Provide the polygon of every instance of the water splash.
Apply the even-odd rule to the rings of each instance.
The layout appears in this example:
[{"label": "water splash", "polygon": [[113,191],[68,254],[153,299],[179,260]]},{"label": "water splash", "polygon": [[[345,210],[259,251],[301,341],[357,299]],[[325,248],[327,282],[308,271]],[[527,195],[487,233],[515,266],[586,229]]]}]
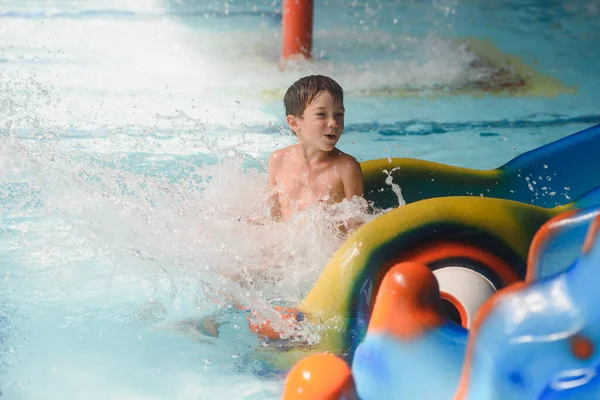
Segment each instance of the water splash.
[{"label": "water splash", "polygon": [[[138,281],[137,301],[148,300],[177,304],[183,314],[206,312],[230,299],[250,308],[261,308],[273,302],[293,303],[299,301],[310,288],[329,258],[346,237],[338,229],[341,222],[349,218],[357,218],[364,222],[371,218],[356,201],[310,208],[288,223],[277,223],[267,218],[265,185],[266,173],[257,161],[240,154],[229,155],[201,134],[194,141],[210,147],[219,161],[211,164],[196,164],[176,155],[160,155],[158,166],[148,167],[158,156],[149,154],[139,160],[126,153],[100,154],[74,149],[59,142],[27,142],[9,136],[1,139],[0,152],[4,174],[0,180],[2,199],[0,213],[16,237],[9,243],[3,243],[2,247],[16,246],[21,249],[19,262],[30,270],[37,270],[46,279],[38,284],[58,302],[69,302],[73,299],[67,288],[90,280],[91,275],[105,282],[99,287],[89,286],[86,296],[91,308],[106,295],[106,289],[132,293],[131,283]],[[23,221],[22,216],[44,216],[38,221]],[[102,272],[97,265],[112,266]],[[240,287],[239,280],[251,284]],[[138,148],[149,149],[139,142]]]},{"label": "water splash", "polygon": [[384,169],[383,171],[387,176],[385,180],[385,183],[390,186],[392,190],[397,197],[398,201],[398,206],[402,206],[406,205],[406,201],[404,199],[402,195],[401,189],[399,185],[393,182],[393,177],[392,175],[395,171],[400,170],[400,167],[396,167],[389,171]]}]

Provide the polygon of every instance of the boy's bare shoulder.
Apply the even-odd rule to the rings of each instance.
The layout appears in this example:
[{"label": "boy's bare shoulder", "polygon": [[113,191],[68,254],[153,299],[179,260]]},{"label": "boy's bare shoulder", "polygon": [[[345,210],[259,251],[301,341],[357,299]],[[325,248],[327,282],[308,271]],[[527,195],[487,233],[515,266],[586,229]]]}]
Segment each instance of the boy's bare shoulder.
[{"label": "boy's bare shoulder", "polygon": [[345,169],[352,171],[356,171],[361,170],[361,168],[360,164],[356,159],[356,158],[348,154],[341,151],[339,151],[339,156],[338,154],[337,161],[338,165],[339,165]]},{"label": "boy's bare shoulder", "polygon": [[295,146],[293,145],[280,149],[276,150],[270,155],[269,160],[273,162],[279,162],[283,161],[286,157],[287,156],[291,154]]},{"label": "boy's bare shoulder", "polygon": [[269,168],[272,168],[280,166],[283,162],[286,157],[286,155],[290,153],[291,146],[289,147],[288,147],[276,150],[272,153],[271,154],[268,161]]},{"label": "boy's bare shoulder", "polygon": [[268,160],[269,181],[272,185],[277,184],[278,179],[277,177],[281,171],[286,169],[289,162],[293,157],[294,146],[290,146],[274,151],[270,156]]}]

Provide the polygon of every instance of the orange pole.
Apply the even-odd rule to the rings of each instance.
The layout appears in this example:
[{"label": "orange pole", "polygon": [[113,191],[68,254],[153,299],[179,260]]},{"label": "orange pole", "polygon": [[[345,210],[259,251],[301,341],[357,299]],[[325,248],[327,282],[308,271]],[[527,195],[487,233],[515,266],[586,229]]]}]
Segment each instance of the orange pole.
[{"label": "orange pole", "polygon": [[283,36],[282,59],[288,59],[292,57],[301,55],[308,59],[311,57],[312,45],[313,6],[313,0],[283,0],[283,15],[282,19],[283,31]]}]

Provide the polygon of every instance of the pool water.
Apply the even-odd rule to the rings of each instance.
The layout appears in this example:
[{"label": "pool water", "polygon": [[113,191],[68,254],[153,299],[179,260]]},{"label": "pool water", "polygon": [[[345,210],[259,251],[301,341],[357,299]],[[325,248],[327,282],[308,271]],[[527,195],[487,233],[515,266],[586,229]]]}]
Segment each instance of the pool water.
[{"label": "pool water", "polygon": [[[312,209],[290,223],[255,225],[244,222],[244,217],[262,218],[267,158],[271,151],[295,142],[285,124],[281,95],[294,80],[311,72],[332,75],[345,89],[346,129],[338,147],[363,161],[376,158],[413,157],[473,168],[495,168],[526,151],[600,122],[600,53],[593,50],[600,37],[600,3],[596,0],[558,1],[525,0],[315,1],[314,62],[293,64],[285,71],[279,71],[281,2],[277,1],[124,1],[26,0],[0,3],[0,372],[0,391],[6,399],[279,399],[282,378],[266,374],[252,357],[252,349],[261,345],[248,330],[244,313],[228,310],[219,317],[224,324],[218,340],[198,333],[198,318],[218,312],[233,299],[253,308],[301,300],[343,238],[335,230],[337,220],[349,215],[370,220],[349,203],[332,210]],[[229,277],[232,273],[254,278],[251,285],[242,287]]]}]

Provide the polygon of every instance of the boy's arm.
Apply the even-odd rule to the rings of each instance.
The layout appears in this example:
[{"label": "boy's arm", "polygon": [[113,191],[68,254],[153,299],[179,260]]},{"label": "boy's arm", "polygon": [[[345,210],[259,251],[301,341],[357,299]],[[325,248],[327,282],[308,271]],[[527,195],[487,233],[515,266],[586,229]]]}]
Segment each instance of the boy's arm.
[{"label": "boy's arm", "polygon": [[342,181],[344,189],[344,194],[346,199],[349,200],[355,196],[364,197],[364,183],[362,171],[360,164],[357,160],[350,156],[348,156],[348,161],[343,163],[345,164],[342,173]]},{"label": "boy's arm", "polygon": [[276,173],[279,168],[279,162],[274,152],[270,157],[268,161],[268,183],[267,188],[268,192],[267,207],[269,211],[269,214],[273,219],[278,220],[281,218],[281,206],[279,200],[279,194],[277,188]]},{"label": "boy's arm", "polygon": [[[344,194],[346,199],[349,200],[356,196],[363,198],[364,194],[364,183],[362,171],[360,164],[357,160],[350,156],[348,156],[348,160],[342,170],[342,181],[344,189]],[[345,221],[338,229],[345,234],[358,228],[363,222],[355,218],[351,218]]]}]

